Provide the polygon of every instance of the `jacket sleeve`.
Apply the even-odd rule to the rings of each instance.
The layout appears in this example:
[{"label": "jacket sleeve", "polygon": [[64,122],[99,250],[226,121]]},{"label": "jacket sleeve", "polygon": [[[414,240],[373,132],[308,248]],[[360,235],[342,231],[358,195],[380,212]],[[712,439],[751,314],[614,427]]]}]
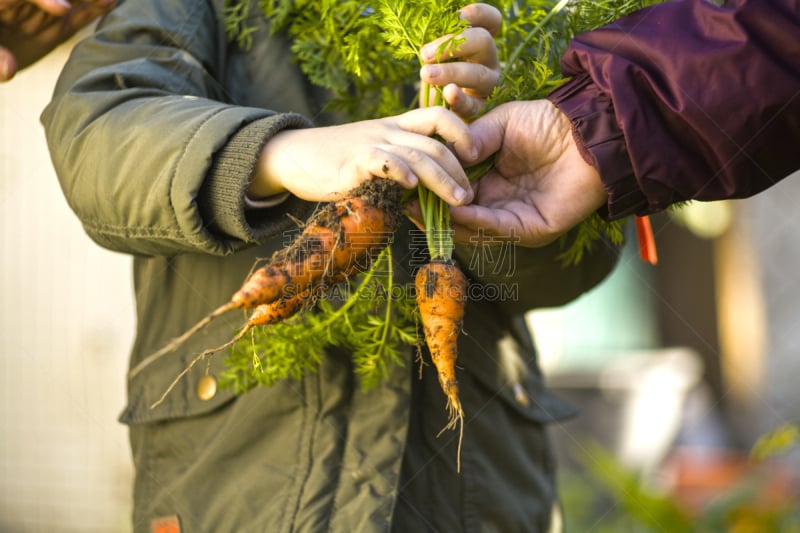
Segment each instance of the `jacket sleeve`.
[{"label": "jacket sleeve", "polygon": [[763,190],[800,168],[800,41],[800,0],[730,0],[720,7],[707,0],[681,0],[654,5],[601,28],[575,37],[562,58],[562,73],[572,78],[548,97],[572,119],[575,136],[588,162],[597,166],[609,195],[608,214],[611,218],[660,211],[674,202],[748,197]]},{"label": "jacket sleeve", "polygon": [[95,34],[77,45],[58,81],[52,101],[41,115],[52,159],[65,196],[89,234],[98,244],[114,250],[141,255],[172,255],[184,252],[226,254],[281,233],[289,211],[298,216],[308,207],[296,197],[270,210],[245,210],[244,194],[261,147],[271,135],[285,128],[307,127],[309,121],[299,114],[277,112],[233,104],[223,84],[228,44],[214,7],[206,1],[171,2],[150,0],[124,2],[106,17]]}]

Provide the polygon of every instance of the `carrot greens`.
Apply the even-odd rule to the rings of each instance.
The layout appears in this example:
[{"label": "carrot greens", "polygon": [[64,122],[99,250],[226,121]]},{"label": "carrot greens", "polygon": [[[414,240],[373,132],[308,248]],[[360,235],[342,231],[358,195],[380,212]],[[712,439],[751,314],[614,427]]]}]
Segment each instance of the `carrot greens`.
[{"label": "carrot greens", "polygon": [[[269,22],[271,34],[284,34],[291,44],[292,59],[312,83],[329,92],[328,110],[345,112],[350,119],[357,120],[399,114],[414,107],[444,104],[440,91],[417,87],[421,46],[444,35],[454,35],[438,49],[457,48],[461,42],[457,36],[468,26],[457,10],[470,2],[451,0],[262,0],[256,5]],[[418,342],[418,307],[406,288],[397,292],[392,280],[391,247],[385,248],[366,274],[339,282],[349,290],[337,306],[328,298],[317,298],[315,307],[280,324],[254,328],[236,343],[227,360],[229,368],[223,379],[240,393],[256,385],[268,385],[286,377],[298,377],[316,368],[326,347],[337,346],[353,351],[354,366],[366,387],[379,383],[393,364],[402,364],[404,349]],[[499,8],[504,21],[495,39],[502,70],[500,83],[486,102],[486,110],[508,101],[540,99],[565,81],[559,72],[559,59],[571,37],[656,2],[652,0],[496,0],[486,2]],[[433,260],[451,262],[454,249],[448,206],[432,192],[419,185],[416,195],[420,202],[428,249]],[[622,243],[622,221],[608,222],[594,214],[581,223],[570,241],[562,240],[564,264],[578,264],[597,240],[606,239],[616,244]],[[248,0],[225,0],[225,29],[230,40],[247,50],[258,36],[248,24],[254,4]],[[471,178],[478,179],[492,166],[490,160],[467,171]]]}]

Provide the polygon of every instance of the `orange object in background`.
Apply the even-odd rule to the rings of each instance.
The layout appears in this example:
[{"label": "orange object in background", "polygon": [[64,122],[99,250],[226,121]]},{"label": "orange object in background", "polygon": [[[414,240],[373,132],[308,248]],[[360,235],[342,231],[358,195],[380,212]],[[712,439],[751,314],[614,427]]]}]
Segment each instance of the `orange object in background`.
[{"label": "orange object in background", "polygon": [[710,504],[724,504],[726,497],[730,500],[731,508],[727,514],[732,528],[728,531],[765,531],[761,529],[754,530],[747,525],[764,518],[786,512],[797,505],[800,489],[800,475],[788,468],[778,459],[754,461],[746,453],[729,449],[680,447],[672,451],[664,464],[661,471],[667,489],[677,503],[691,515],[700,517]]},{"label": "orange object in background", "polygon": [[636,229],[640,258],[644,261],[653,265],[657,264],[658,260],[656,246],[651,224],[648,216],[635,216]]}]

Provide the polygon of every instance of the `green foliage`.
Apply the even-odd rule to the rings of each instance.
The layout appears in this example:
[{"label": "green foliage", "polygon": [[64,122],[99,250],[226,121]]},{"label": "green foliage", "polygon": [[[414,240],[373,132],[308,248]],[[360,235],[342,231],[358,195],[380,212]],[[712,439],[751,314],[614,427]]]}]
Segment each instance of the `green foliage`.
[{"label": "green foliage", "polygon": [[[394,57],[401,61],[419,59],[421,46],[439,37],[446,35],[459,33],[468,27],[467,23],[458,16],[458,9],[464,4],[460,0],[378,0],[378,10],[383,31],[382,36],[393,51]],[[452,37],[440,49],[452,42]]]},{"label": "green foliage", "polygon": [[[720,489],[708,503],[690,511],[674,492],[669,492],[642,478],[625,467],[605,448],[599,444],[590,441],[581,443],[580,449],[574,456],[582,470],[563,470],[559,481],[566,517],[567,531],[592,531],[596,533],[656,533],[667,532],[700,533],[756,532],[761,533],[800,533],[800,507],[786,496],[784,500],[763,499],[768,490],[769,478],[756,469]],[[778,433],[784,433],[785,426],[778,429]]]},{"label": "green foliage", "polygon": [[671,498],[648,487],[642,480],[619,463],[608,450],[597,444],[585,443],[580,454],[580,460],[594,480],[598,482],[626,512],[627,515],[643,526],[643,531],[663,531],[686,532],[691,531],[691,519]]},{"label": "green foliage", "polygon": [[761,460],[778,455],[795,446],[800,445],[800,421],[795,421],[780,426],[762,436],[756,443],[751,451],[751,456],[756,460]]},{"label": "green foliage", "polygon": [[625,15],[657,3],[663,0],[602,0],[591,2],[576,1],[570,1],[570,6],[566,16],[563,35],[569,39],[579,34],[610,23]]},{"label": "green foliage", "polygon": [[[345,112],[352,121],[398,114],[416,106],[420,46],[445,35],[451,35],[438,50],[461,45],[459,35],[466,27],[457,10],[469,1],[454,0],[258,0],[259,13],[269,21],[271,33],[284,33],[291,43],[292,57],[312,83],[330,92],[329,109]],[[319,301],[315,312],[307,312],[284,324],[256,329],[236,345],[228,360],[230,370],[223,379],[240,391],[288,377],[298,377],[318,366],[326,348],[340,346],[354,352],[355,366],[365,386],[375,385],[393,364],[401,362],[401,347],[416,343],[414,302],[406,298],[364,298],[365,292],[391,288],[391,279],[376,271],[377,265],[357,284],[348,287],[350,293],[340,308],[325,299]],[[542,98],[564,81],[559,72],[558,61],[571,37],[654,2],[650,0],[496,0],[487,2],[500,9],[504,21],[495,39],[502,67],[501,84],[488,99],[486,110],[508,101]],[[421,186],[419,192],[432,257],[450,258],[453,248],[447,204]],[[561,257],[565,264],[577,264],[597,239],[606,238],[619,245],[622,241],[621,221],[609,223],[595,214],[581,224]],[[228,38],[247,50],[252,44],[254,28],[248,23],[252,16],[250,0],[225,0],[225,30]],[[470,169],[471,178],[490,168],[491,162]],[[432,105],[442,104],[440,92]],[[431,91],[421,90],[426,100]]]},{"label": "green foliage", "polygon": [[250,14],[250,3],[233,0],[225,0],[223,9],[224,17],[223,23],[227,38],[231,41],[236,43],[245,50],[249,50],[252,45],[252,34],[255,28],[246,24]]},{"label": "green foliage", "polygon": [[271,385],[276,381],[288,378],[300,379],[305,372],[317,370],[327,349],[334,347],[344,348],[351,353],[356,371],[360,377],[363,388],[368,389],[378,384],[387,375],[392,365],[404,365],[403,351],[416,343],[416,309],[410,288],[394,286],[393,280],[391,247],[386,247],[378,257],[372,269],[353,285],[341,284],[317,303],[316,313],[308,311],[280,324],[255,328],[234,346],[226,360],[227,368],[220,378],[220,386],[233,388],[238,394],[260,385]]},{"label": "green foliage", "polygon": [[[598,241],[604,238],[616,246],[621,246],[624,240],[623,228],[626,220],[607,221],[595,213],[578,225],[575,231],[562,235],[562,246],[566,250],[558,256],[564,266],[577,265],[582,261],[584,254],[589,252]],[[567,241],[574,233],[574,239],[567,247]]]}]

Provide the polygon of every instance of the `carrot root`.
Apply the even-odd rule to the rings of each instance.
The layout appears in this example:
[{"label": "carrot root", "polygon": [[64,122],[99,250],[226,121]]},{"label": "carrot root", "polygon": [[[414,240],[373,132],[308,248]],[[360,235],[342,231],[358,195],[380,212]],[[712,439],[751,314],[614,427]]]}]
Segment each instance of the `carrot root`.
[{"label": "carrot root", "polygon": [[415,277],[416,296],[425,338],[433,363],[436,368],[440,385],[447,399],[448,423],[442,431],[460,426],[458,449],[458,468],[460,472],[460,454],[463,431],[464,414],[460,400],[458,382],[456,378],[457,342],[461,330],[466,300],[467,279],[461,270],[451,261],[434,260],[421,267]]},{"label": "carrot root", "polygon": [[158,400],[151,405],[151,409],[158,407],[186,374],[199,362],[210,356],[234,345],[256,326],[263,326],[276,324],[293,316],[303,308],[311,299],[312,291],[308,290],[300,294],[285,298],[270,304],[262,304],[255,309],[246,323],[238,333],[228,341],[216,347],[204,351],[196,356],[189,364],[171,383]]},{"label": "carrot root", "polygon": [[129,371],[128,377],[133,378],[148,366],[161,357],[176,350],[192,336],[205,327],[216,318],[228,312],[238,308],[233,302],[229,302],[214,310],[185,332],[171,341],[163,347],[150,355],[138,363],[134,368]]},{"label": "carrot root", "polygon": [[232,296],[230,301],[222,305],[185,332],[154,353],[146,357],[129,372],[129,378],[133,378],[159,358],[177,349],[193,335],[205,327],[214,319],[232,310],[257,308],[261,305],[282,301],[309,290],[323,289],[358,273],[368,270],[378,253],[388,245],[400,219],[400,187],[394,182],[382,178],[363,183],[352,190],[344,200],[326,204],[312,216],[297,239],[286,248],[275,253],[268,264],[255,270]]}]

